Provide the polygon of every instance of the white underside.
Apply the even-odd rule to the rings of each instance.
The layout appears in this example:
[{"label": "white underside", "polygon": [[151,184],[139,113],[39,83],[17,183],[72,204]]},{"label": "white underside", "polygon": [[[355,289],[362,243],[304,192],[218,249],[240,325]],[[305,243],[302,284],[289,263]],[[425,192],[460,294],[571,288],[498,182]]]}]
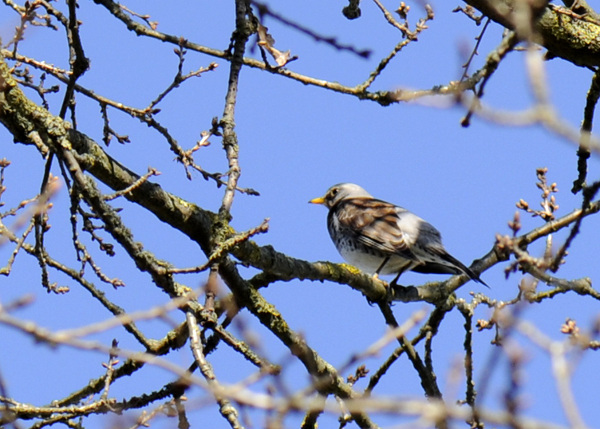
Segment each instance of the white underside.
[{"label": "white underside", "polygon": [[[361,253],[351,249],[345,249],[338,249],[342,257],[350,264],[355,266],[366,273],[374,274],[382,264],[385,258],[373,255]],[[414,262],[404,258],[393,255],[380,271],[379,274],[384,275],[391,274],[395,274],[399,272],[404,271],[414,266]]]}]

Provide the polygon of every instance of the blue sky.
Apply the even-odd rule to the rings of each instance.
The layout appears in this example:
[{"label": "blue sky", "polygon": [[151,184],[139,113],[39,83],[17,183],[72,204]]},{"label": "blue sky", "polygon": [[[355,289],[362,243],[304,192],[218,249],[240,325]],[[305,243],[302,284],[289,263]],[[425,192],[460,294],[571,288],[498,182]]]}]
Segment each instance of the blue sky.
[{"label": "blue sky", "polygon": [[[539,126],[510,127],[475,118],[467,129],[459,124],[465,110],[440,97],[385,107],[248,68],[242,71],[236,117],[242,173],[239,185],[259,190],[261,197],[236,195],[231,226],[242,232],[270,217],[269,232],[254,239],[299,259],[342,262],[326,232],[326,210],[306,203],[333,184],[346,181],[358,183],[379,198],[401,205],[427,219],[441,231],[448,251],[467,264],[491,250],[497,233],[506,234],[519,198],[537,207],[540,192],[535,186],[535,168],[548,167],[548,179],[558,184],[559,217],[580,206],[580,197],[569,192],[576,175],[576,145]],[[300,57],[287,67],[295,72],[348,85],[358,85],[399,40],[399,34],[387,24],[374,4],[363,3],[361,19],[349,22],[340,14],[341,5],[309,1],[268,3],[276,11],[317,32],[374,52],[368,61],[315,41],[270,19],[264,21],[280,48]],[[170,83],[178,65],[171,45],[135,36],[97,4],[82,1],[79,12],[84,50],[93,63],[79,83],[128,105],[143,108]],[[273,284],[262,293],[329,363],[339,366],[382,336],[387,329],[380,314],[359,293],[339,284],[295,281]],[[82,383],[103,373],[100,363],[108,357],[61,347],[50,350],[2,326],[0,332],[10,354],[0,353],[0,369],[11,394],[18,400],[39,405],[77,389]],[[417,41],[404,49],[375,82],[374,89],[431,88],[460,78],[465,49],[469,53],[480,30],[463,15],[450,12],[457,5],[435,2],[436,17]],[[197,175],[190,182],[165,141],[141,123],[110,109],[111,127],[131,138],[129,145],[112,142],[107,152],[141,175],[150,165],[163,173],[154,180],[164,188],[207,209],[218,210],[223,192]],[[157,119],[171,131],[183,147],[191,148],[214,117],[222,115],[228,72],[228,62],[188,52],[185,71],[218,62],[218,69],[186,82],[163,101]],[[10,278],[0,278],[0,303],[31,293],[36,300],[15,314],[50,329],[66,329],[107,319],[110,315],[74,285],[67,296],[47,295],[40,285],[36,260],[19,254]],[[213,48],[226,49],[233,26],[233,5],[188,2],[128,1],[125,5],[160,22],[158,29]],[[157,256],[181,267],[195,266],[206,260],[193,242],[124,201],[116,202],[138,241]],[[516,335],[525,357],[523,384],[524,408],[528,415],[564,424],[548,359],[529,339]],[[592,72],[560,60],[545,62],[551,101],[563,119],[576,129],[579,125]],[[2,127],[0,156],[13,162],[6,172],[7,191],[2,197],[9,207],[39,190],[44,163],[32,147],[12,144],[12,138]],[[523,316],[549,337],[561,342],[560,325],[570,316],[586,331],[599,314],[593,300],[569,294],[526,307]],[[523,52],[511,52],[490,81],[483,101],[495,108],[519,112],[530,107],[533,99],[527,80]],[[106,294],[129,311],[146,309],[167,301],[148,278],[137,273],[132,262],[98,256],[98,262],[109,275],[122,278],[128,286],[115,290],[103,285]],[[598,219],[589,217],[558,275],[565,278],[598,277]],[[448,369],[462,356],[462,319],[456,311],[449,315],[436,340],[437,374],[444,394],[453,390]],[[293,391],[307,386],[307,376],[283,346],[244,311],[240,323],[256,335],[267,358],[284,365],[284,383]],[[573,387],[585,421],[593,425],[596,408],[593,392],[600,381],[594,352],[586,352],[581,360],[573,359]],[[68,58],[62,35],[32,26],[27,33],[20,52],[67,69]],[[66,262],[74,263],[68,219],[68,195],[64,186],[54,199],[47,245]],[[490,291],[471,281],[456,293],[468,300],[470,291],[482,292],[499,301],[515,298],[520,274],[504,279],[505,262],[481,274]],[[483,366],[493,350],[490,331],[476,334],[477,377],[492,370],[494,382],[484,401],[497,409],[506,383],[506,358],[494,369]],[[402,357],[376,393],[422,397],[421,389],[408,361]],[[210,359],[222,382],[236,382],[253,371],[241,358],[222,346]],[[118,398],[159,388],[174,377],[166,371],[151,368],[142,385],[138,377],[123,381],[110,392]],[[102,125],[98,104],[78,95],[78,129],[100,142]],[[211,138],[212,145],[200,150],[195,160],[208,171],[225,171],[227,163],[218,138]],[[487,53],[499,44],[502,30],[492,24],[483,39],[473,70],[481,66]],[[192,422],[218,428],[227,426],[212,406],[190,413]],[[5,7],[0,17],[0,34],[5,44],[19,19]],[[116,336],[124,347],[137,347],[120,329],[93,337],[107,344]],[[393,309],[400,322],[428,304],[398,304]],[[149,335],[161,336],[171,327],[167,322],[140,322]],[[444,277],[409,273],[402,276],[404,284],[419,284]],[[366,363],[373,372],[394,348],[393,344]],[[186,367],[191,358],[187,346],[170,359]],[[523,232],[541,225],[541,220],[522,214]],[[202,284],[205,274],[179,278],[192,288]],[[589,181],[597,180],[599,163],[593,156],[589,166]],[[53,114],[59,110],[62,94],[48,96]],[[424,14],[421,6],[412,4],[411,23]],[[1,246],[0,261],[5,261],[13,248]],[[204,393],[192,390],[189,401],[200,401]],[[490,312],[481,306],[475,318],[489,318]],[[544,247],[541,242],[531,247],[532,254],[540,255]],[[291,427],[297,427],[300,415],[285,421]],[[163,418],[156,427],[168,427],[173,422]],[[564,231],[554,235],[557,244],[566,236]],[[32,355],[38,363],[32,366],[24,357]],[[323,425],[335,423],[335,417],[325,417]],[[261,59],[257,48],[246,55]],[[172,320],[181,321],[181,314],[172,312]],[[384,425],[396,422],[383,418],[377,422]],[[54,272],[55,282],[67,280]]]}]

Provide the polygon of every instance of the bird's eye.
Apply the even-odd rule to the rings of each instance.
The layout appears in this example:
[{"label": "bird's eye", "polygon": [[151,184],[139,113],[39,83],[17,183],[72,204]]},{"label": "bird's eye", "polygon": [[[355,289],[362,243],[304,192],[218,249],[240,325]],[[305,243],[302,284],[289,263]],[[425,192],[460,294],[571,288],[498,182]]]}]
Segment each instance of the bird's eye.
[{"label": "bird's eye", "polygon": [[337,189],[339,188],[335,188],[330,191],[330,197],[332,198],[336,196],[339,190]]}]

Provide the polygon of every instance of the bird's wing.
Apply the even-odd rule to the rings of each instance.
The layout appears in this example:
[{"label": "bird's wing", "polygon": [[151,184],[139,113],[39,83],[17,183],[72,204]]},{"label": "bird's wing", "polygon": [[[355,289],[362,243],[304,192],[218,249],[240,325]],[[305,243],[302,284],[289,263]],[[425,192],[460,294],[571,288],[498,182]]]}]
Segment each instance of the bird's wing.
[{"label": "bird's wing", "polygon": [[461,262],[446,251],[441,242],[441,237],[439,231],[429,224],[428,224],[435,233],[429,237],[427,236],[433,232],[426,227],[426,231],[417,242],[417,246],[415,246],[415,253],[419,259],[423,260],[423,265],[417,267],[413,271],[458,274],[463,273],[473,280],[489,287],[483,280],[468,267]]},{"label": "bird's wing", "polygon": [[470,270],[459,261],[447,252],[443,247],[435,246],[429,246],[424,249],[420,248],[414,251],[421,260],[424,263],[414,271],[426,272],[455,274],[459,274],[463,272],[469,275]]},{"label": "bird's wing", "polygon": [[448,253],[442,243],[441,233],[434,226],[410,212],[405,210],[399,214],[400,224],[406,235],[411,235],[413,242],[412,251],[423,264],[415,269],[415,271],[455,274],[462,272],[468,273],[470,270],[458,260]]},{"label": "bird's wing", "polygon": [[336,216],[340,227],[346,233],[352,235],[358,242],[387,254],[397,254],[409,259],[416,259],[411,250],[412,240],[399,226],[399,208],[387,202],[370,198],[349,198],[341,202],[336,208]]}]

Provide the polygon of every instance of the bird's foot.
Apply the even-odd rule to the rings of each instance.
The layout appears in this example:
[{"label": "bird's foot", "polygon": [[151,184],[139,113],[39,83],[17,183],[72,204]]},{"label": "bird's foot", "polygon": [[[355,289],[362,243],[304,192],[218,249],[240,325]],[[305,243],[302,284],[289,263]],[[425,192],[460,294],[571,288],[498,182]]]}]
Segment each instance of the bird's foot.
[{"label": "bird's foot", "polygon": [[393,297],[393,291],[391,288],[390,284],[389,284],[385,281],[379,278],[379,277],[378,273],[376,273],[372,275],[372,280],[378,282],[382,283],[385,289],[386,289],[386,293],[384,297],[380,299],[373,300],[367,297],[366,299],[370,306],[372,306],[375,304],[383,303],[387,303],[391,302],[391,298]]},{"label": "bird's foot", "polygon": [[394,280],[387,285],[387,298],[386,298],[388,302],[392,303],[395,295],[395,291],[396,291],[398,287],[397,278],[394,279]]}]

